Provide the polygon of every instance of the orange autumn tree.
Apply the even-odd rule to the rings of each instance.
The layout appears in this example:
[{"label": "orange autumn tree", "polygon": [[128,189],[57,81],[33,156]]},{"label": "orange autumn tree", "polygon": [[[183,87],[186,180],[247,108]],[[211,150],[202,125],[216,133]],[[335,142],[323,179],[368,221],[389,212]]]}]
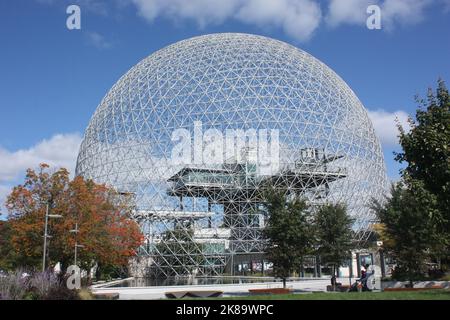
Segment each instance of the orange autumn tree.
[{"label": "orange autumn tree", "polygon": [[[77,259],[78,265],[87,270],[96,265],[100,267],[107,266],[126,266],[129,258],[135,255],[138,248],[142,243],[143,236],[137,223],[130,218],[130,204],[128,199],[111,188],[80,177],[70,180],[68,171],[62,168],[50,174],[49,166],[42,163],[37,171],[28,168],[24,184],[15,187],[7,199],[6,204],[9,214],[9,220],[11,231],[11,246],[19,255],[27,257],[28,266],[39,267],[41,262],[43,247],[44,221],[47,203],[49,207],[49,213],[63,216],[58,219],[48,219],[48,233],[52,236],[48,240],[49,250],[47,254],[48,267],[60,262],[63,270],[73,263],[75,241],[84,247],[78,249]],[[78,224],[78,233],[69,232]]]}]

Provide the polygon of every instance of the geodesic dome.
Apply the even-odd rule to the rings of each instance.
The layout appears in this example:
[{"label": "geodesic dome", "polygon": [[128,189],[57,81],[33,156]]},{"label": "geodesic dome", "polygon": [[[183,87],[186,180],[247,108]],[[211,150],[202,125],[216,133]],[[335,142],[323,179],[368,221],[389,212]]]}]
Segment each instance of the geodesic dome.
[{"label": "geodesic dome", "polygon": [[[328,201],[346,203],[350,213],[356,220],[354,227],[360,241],[367,237],[369,225],[375,216],[368,207],[372,198],[380,199],[387,186],[384,162],[379,142],[364,107],[346,83],[327,66],[307,53],[286,43],[260,36],[244,34],[211,34],[181,41],[153,53],[128,71],[109,91],[96,110],[86,130],[77,161],[76,174],[110,185],[132,198],[134,205],[134,217],[142,226],[147,239],[140,253],[149,257],[147,268],[154,275],[215,274],[232,271],[236,261],[256,257],[265,251],[260,231],[264,227],[265,217],[258,212],[262,202],[261,189],[269,182],[293,194],[304,196],[314,207]],[[270,152],[260,153],[261,146],[271,146]]]}]

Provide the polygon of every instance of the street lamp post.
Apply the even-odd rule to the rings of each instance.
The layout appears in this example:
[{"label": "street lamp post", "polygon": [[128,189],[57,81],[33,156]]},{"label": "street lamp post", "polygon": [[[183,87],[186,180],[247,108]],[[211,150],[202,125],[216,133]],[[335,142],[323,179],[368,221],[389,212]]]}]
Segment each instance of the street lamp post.
[{"label": "street lamp post", "polygon": [[85,246],[83,245],[78,245],[76,242],[75,247],[74,260],[74,264],[77,265],[77,248],[82,248]]},{"label": "street lamp post", "polygon": [[82,248],[85,246],[83,245],[79,245],[77,242],[77,235],[79,231],[78,226],[78,222],[77,224],[76,222],[75,229],[70,230],[71,233],[75,233],[75,237],[74,254],[74,265],[77,265],[77,250],[78,248]]},{"label": "street lamp post", "polygon": [[45,220],[44,233],[44,242],[43,251],[42,268],[42,272],[45,272],[46,263],[47,245],[47,238],[51,238],[51,237],[48,233],[48,218],[62,218],[62,215],[50,214],[49,213],[49,205],[47,201],[46,208]]}]

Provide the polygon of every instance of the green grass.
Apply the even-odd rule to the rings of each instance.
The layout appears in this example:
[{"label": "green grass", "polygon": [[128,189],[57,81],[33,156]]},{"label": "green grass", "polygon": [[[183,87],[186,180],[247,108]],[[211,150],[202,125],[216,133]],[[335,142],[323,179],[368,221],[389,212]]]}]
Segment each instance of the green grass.
[{"label": "green grass", "polygon": [[292,294],[280,295],[256,295],[240,297],[220,298],[218,299],[235,300],[450,300],[450,290],[442,290],[434,289],[436,290],[412,292],[369,292],[333,293],[322,292],[318,293]]}]

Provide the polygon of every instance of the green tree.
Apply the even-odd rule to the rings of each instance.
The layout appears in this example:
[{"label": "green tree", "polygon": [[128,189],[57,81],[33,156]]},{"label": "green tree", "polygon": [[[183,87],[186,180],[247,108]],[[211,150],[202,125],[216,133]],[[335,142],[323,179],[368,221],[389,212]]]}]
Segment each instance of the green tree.
[{"label": "green tree", "polygon": [[204,256],[204,246],[202,243],[198,243],[193,240],[194,232],[194,228],[184,228],[178,225],[175,229],[167,231],[163,233],[163,241],[156,244],[155,249],[158,253],[156,258],[157,265],[164,267],[171,267],[169,269],[174,269],[178,273],[175,275],[183,275],[187,273],[192,274],[199,264],[201,266],[206,266],[208,263]]},{"label": "green tree", "polygon": [[352,240],[353,238],[353,232],[352,227],[354,220],[349,216],[345,205],[339,204],[325,204],[318,209],[315,215],[315,226],[317,230],[317,252],[321,259],[321,263],[332,266],[333,271],[332,274],[337,276],[337,267],[341,265],[351,257],[351,250],[353,246]]},{"label": "green tree", "polygon": [[391,241],[384,243],[384,248],[395,258],[397,265],[395,274],[400,277],[403,276],[407,278],[412,286],[413,280],[422,277],[425,267],[425,262],[430,256],[430,248],[436,247],[442,240],[438,227],[442,220],[441,214],[437,208],[437,197],[425,188],[422,182],[414,181],[402,182],[392,186],[391,195],[384,204],[375,201],[373,207],[383,228],[383,234]]},{"label": "green tree", "polygon": [[419,107],[416,113],[416,120],[410,119],[409,122],[412,129],[408,132],[399,125],[400,135],[399,134],[400,141],[403,151],[396,155],[396,161],[407,164],[406,168],[402,171],[402,176],[406,183],[417,181],[422,182],[424,189],[437,197],[437,207],[445,220],[440,226],[441,237],[448,240],[450,235],[450,99],[449,92],[443,80],[439,80],[436,93],[429,89],[427,100],[418,100]]},{"label": "green tree", "polygon": [[312,253],[314,240],[314,229],[312,225],[312,217],[310,209],[304,200],[294,196],[289,200],[284,190],[278,190],[272,189],[266,193],[265,199],[264,210],[267,217],[267,224],[263,232],[263,236],[267,241],[267,257],[273,263],[274,275],[283,279],[283,286],[286,287],[286,278],[290,276],[293,271],[303,268],[303,260],[305,256]]},{"label": "green tree", "polygon": [[27,261],[26,257],[20,257],[11,245],[10,241],[12,233],[11,227],[8,221],[0,221],[0,270],[9,271],[13,270],[22,264],[33,263],[37,261]]}]

